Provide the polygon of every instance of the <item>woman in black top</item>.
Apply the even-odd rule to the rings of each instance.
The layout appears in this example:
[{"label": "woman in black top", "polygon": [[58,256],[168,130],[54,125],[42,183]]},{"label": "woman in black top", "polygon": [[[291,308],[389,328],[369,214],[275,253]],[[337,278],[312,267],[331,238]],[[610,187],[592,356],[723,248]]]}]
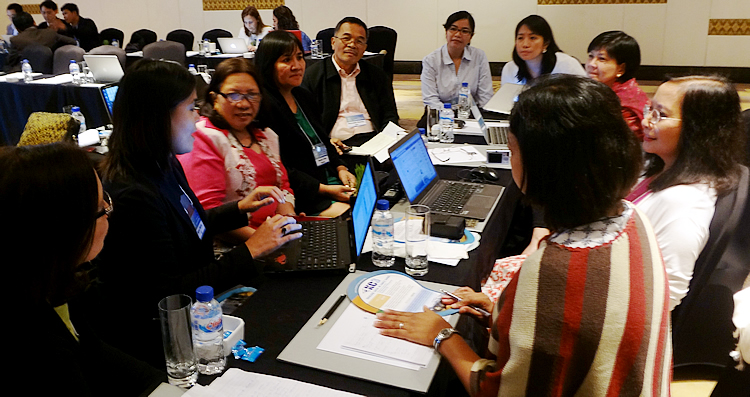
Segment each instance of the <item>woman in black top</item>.
[{"label": "woman in black top", "polygon": [[260,44],[255,56],[255,63],[262,76],[264,91],[264,97],[260,117],[279,137],[282,161],[287,169],[291,186],[295,193],[297,211],[310,215],[337,216],[349,209],[348,200],[356,185],[356,179],[348,170],[330,143],[328,136],[323,130],[320,118],[321,113],[310,92],[300,86],[304,75],[305,67],[301,44],[295,36],[287,32],[279,31],[269,33]]}]

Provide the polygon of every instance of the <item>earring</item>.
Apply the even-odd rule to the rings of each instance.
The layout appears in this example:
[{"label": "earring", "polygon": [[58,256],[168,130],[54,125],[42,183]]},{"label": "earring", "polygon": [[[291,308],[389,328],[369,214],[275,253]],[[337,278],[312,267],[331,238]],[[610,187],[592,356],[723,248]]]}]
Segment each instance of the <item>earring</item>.
[{"label": "earring", "polygon": [[547,51],[546,47],[543,51],[543,53],[546,53]]},{"label": "earring", "polygon": [[616,74],[617,79],[618,78],[622,76],[622,73],[617,73],[619,74]]}]

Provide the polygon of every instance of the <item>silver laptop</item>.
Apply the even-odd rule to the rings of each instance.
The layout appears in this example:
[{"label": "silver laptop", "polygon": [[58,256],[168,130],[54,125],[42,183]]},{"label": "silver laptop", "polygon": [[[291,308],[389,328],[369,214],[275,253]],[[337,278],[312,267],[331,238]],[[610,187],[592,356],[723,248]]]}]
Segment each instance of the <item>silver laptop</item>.
[{"label": "silver laptop", "polygon": [[488,126],[483,117],[480,111],[476,105],[473,105],[471,110],[474,117],[477,121],[487,144],[492,145],[507,144],[508,142],[507,134],[510,132],[509,121],[500,121],[494,122],[495,126]]},{"label": "silver laptop", "polygon": [[524,89],[524,85],[508,83],[504,83],[483,108],[485,110],[503,114],[510,114],[514,104],[517,100],[518,96]]},{"label": "silver laptop", "polygon": [[117,56],[115,55],[93,55],[85,54],[84,59],[89,67],[97,83],[111,83],[120,81],[124,74],[122,67]]},{"label": "silver laptop", "polygon": [[248,52],[247,44],[244,39],[240,38],[218,38],[218,42],[221,49],[222,53],[229,54],[240,54]]}]

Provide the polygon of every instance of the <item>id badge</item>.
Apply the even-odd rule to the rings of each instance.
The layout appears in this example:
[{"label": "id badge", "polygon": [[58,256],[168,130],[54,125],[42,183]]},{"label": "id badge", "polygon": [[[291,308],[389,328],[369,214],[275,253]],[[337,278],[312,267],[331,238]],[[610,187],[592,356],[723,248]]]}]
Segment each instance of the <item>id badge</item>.
[{"label": "id badge", "polygon": [[366,120],[364,116],[364,114],[360,113],[352,115],[350,115],[345,117],[347,122],[347,126],[352,129],[356,127],[364,126],[366,124]]},{"label": "id badge", "polygon": [[198,212],[193,205],[189,198],[184,194],[180,197],[180,201],[183,207],[186,211],[195,229],[198,236],[201,241],[206,229]]},{"label": "id badge", "polygon": [[321,166],[327,164],[329,161],[329,159],[325,145],[321,142],[313,146],[313,152],[317,166]]}]

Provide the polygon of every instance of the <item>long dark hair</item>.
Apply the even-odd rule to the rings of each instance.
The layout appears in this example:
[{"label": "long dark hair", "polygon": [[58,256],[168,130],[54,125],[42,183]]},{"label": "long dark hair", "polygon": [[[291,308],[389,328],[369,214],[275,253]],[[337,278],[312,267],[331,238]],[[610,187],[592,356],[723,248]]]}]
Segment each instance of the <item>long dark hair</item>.
[{"label": "long dark hair", "polygon": [[[263,28],[267,26],[263,22],[261,17],[256,7],[251,5],[249,5],[243,10],[241,14],[241,18],[243,23],[243,27],[246,35],[249,36],[252,34],[258,34],[262,33]],[[247,28],[244,23],[244,19],[246,16],[250,16],[256,19],[256,32],[250,32]]]},{"label": "long dark hair", "polygon": [[113,115],[113,131],[109,140],[109,152],[102,165],[103,179],[110,180],[129,177],[134,178],[142,174],[157,173],[168,168],[168,160],[173,153],[171,123],[171,111],[181,102],[188,98],[195,88],[196,83],[194,77],[182,66],[175,62],[144,59],[137,62],[129,69],[121,80],[114,104]]},{"label": "long dark hair", "polygon": [[[205,105],[202,109],[201,113],[209,118],[209,119],[214,126],[224,129],[230,129],[229,125],[223,117],[214,109],[213,105],[224,81],[232,74],[244,73],[253,78],[261,91],[262,87],[262,81],[253,64],[247,59],[240,57],[224,60],[216,68],[204,97]],[[264,128],[265,126],[261,124],[257,117],[246,127],[250,133],[254,128]]]},{"label": "long dark hair", "polygon": [[675,185],[707,182],[721,194],[735,187],[739,180],[741,163],[744,156],[743,152],[745,145],[742,128],[742,120],[739,96],[733,84],[724,78],[715,76],[688,76],[668,80],[665,84],[678,84],[683,95],[681,110],[681,130],[678,142],[678,155],[673,165],[668,169],[663,171],[664,163],[661,158],[653,154],[647,154],[646,176],[657,175],[648,187],[654,191],[659,191]]},{"label": "long dark hair", "polygon": [[619,99],[609,87],[586,77],[566,75],[546,75],[537,79],[532,87],[521,94],[511,113],[510,127],[520,149],[523,172],[521,185],[528,200],[544,209],[546,225],[554,232],[590,223],[610,215],[636,181],[640,172],[642,159],[640,146],[622,117]]},{"label": "long dark hair", "polygon": [[277,18],[278,26],[279,30],[299,30],[299,25],[293,13],[289,7],[283,5],[276,7],[273,11],[273,15]]},{"label": "long dark hair", "polygon": [[[551,73],[556,64],[556,53],[562,51],[556,44],[551,28],[547,21],[542,17],[538,15],[530,15],[519,22],[516,27],[515,32],[517,38],[519,29],[524,25],[535,34],[542,36],[547,47],[542,56],[542,69],[540,75],[545,75]],[[515,42],[514,43],[512,58],[519,69],[516,76],[519,81],[526,81],[528,84],[533,78],[524,60],[517,53]]]},{"label": "long dark hair", "polygon": [[275,65],[280,56],[287,55],[292,55],[298,50],[302,51],[303,47],[300,41],[294,34],[283,31],[275,31],[269,33],[261,42],[256,51],[255,58],[255,64],[259,71],[263,82],[263,86],[268,90],[274,92],[278,92],[277,82],[275,76]]},{"label": "long dark hair", "polygon": [[[0,241],[7,278],[16,290],[11,296],[29,299],[36,304],[49,303],[56,306],[65,302],[77,283],[76,269],[85,259],[92,245],[95,231],[98,208],[98,184],[94,169],[85,152],[70,143],[55,143],[48,145],[0,148],[0,208],[4,209],[3,228],[7,231]],[[39,237],[40,229],[45,237],[40,241]]]}]

